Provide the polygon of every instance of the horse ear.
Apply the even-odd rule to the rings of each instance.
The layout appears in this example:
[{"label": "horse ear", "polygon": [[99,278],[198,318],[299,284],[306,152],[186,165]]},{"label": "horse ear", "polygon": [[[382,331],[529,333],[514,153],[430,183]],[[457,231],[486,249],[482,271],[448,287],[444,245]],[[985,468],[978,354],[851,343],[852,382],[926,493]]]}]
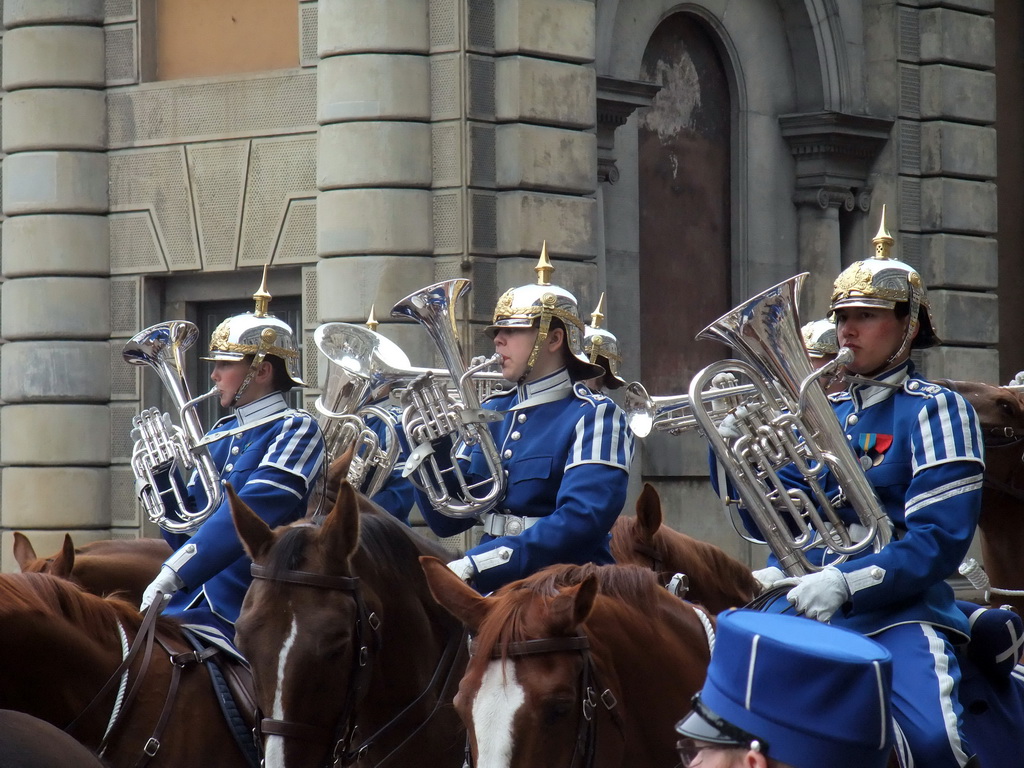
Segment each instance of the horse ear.
[{"label": "horse ear", "polygon": [[645,483],[642,491],[636,503],[636,515],[639,526],[647,541],[651,541],[655,533],[661,526],[663,522],[663,515],[659,495],[653,486],[649,483]]},{"label": "horse ear", "polygon": [[234,490],[231,483],[226,483],[230,510],[236,531],[247,554],[254,562],[263,556],[273,543],[273,534],[268,524],[243,502]]},{"label": "horse ear", "polygon": [[16,561],[22,571],[29,565],[38,559],[34,549],[28,538],[23,534],[19,532],[13,532],[13,553]]},{"label": "horse ear", "polygon": [[62,549],[53,559],[47,571],[53,575],[61,578],[68,579],[71,577],[75,561],[75,549],[70,534],[65,533]]},{"label": "horse ear", "polygon": [[333,508],[324,521],[320,536],[325,555],[332,559],[347,563],[358,547],[360,533],[359,506],[355,490],[347,480],[343,479],[340,484]]},{"label": "horse ear", "polygon": [[420,556],[419,560],[429,588],[437,603],[463,624],[472,632],[477,632],[489,609],[490,602],[460,578],[439,559],[428,556]]},{"label": "horse ear", "polygon": [[596,575],[590,574],[577,585],[564,589],[552,602],[550,610],[552,621],[558,625],[567,632],[576,628],[588,618],[593,608],[598,592],[598,581]]}]

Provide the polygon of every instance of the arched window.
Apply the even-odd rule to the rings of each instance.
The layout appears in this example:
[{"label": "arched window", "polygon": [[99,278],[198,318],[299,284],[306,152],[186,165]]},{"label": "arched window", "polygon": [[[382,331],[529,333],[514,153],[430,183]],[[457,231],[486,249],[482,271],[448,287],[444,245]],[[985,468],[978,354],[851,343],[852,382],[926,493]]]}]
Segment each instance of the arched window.
[{"label": "arched window", "polygon": [[663,85],[652,105],[639,116],[638,147],[640,223],[640,268],[642,380],[650,393],[681,393],[700,368],[729,354],[719,343],[693,340],[696,333],[731,308],[730,276],[731,252],[730,210],[731,116],[730,94],[725,65],[706,26],[694,16],[675,14],[662,22],[651,37],[643,58],[641,79]]}]

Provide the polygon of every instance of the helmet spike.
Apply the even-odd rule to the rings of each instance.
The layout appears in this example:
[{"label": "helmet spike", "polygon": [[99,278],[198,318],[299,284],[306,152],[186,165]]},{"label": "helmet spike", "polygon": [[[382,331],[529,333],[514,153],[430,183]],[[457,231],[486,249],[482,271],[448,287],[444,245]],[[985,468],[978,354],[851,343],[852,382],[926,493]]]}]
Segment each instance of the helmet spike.
[{"label": "helmet spike", "polygon": [[549,259],[547,252],[546,240],[543,240],[542,247],[538,263],[535,267],[538,277],[538,285],[545,286],[550,285],[550,276],[555,271]]},{"label": "helmet spike", "polygon": [[366,327],[370,329],[371,331],[375,331],[379,324],[375,317],[374,312],[375,308],[375,304],[371,304],[371,307],[366,321],[365,322]]},{"label": "helmet spike", "polygon": [[268,314],[268,308],[272,297],[267,288],[267,281],[269,264],[264,266],[262,280],[260,287],[252,297],[255,302],[254,317],[266,317]]},{"label": "helmet spike", "polygon": [[891,258],[891,250],[894,240],[885,227],[885,217],[886,207],[883,203],[880,225],[878,232],[872,242],[875,246],[875,253],[874,258],[885,260]]},{"label": "helmet spike", "polygon": [[601,321],[605,318],[604,310],[605,300],[605,293],[602,292],[597,306],[591,314],[591,327],[595,329],[600,328]]}]

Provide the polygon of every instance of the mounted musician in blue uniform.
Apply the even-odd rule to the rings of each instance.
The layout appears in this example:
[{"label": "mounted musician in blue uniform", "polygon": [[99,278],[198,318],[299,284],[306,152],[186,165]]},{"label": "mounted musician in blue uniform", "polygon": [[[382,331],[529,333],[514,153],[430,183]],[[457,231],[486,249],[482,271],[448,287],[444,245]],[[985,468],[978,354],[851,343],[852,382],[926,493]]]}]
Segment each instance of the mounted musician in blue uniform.
[{"label": "mounted musician in blue uniform", "polygon": [[[582,350],[583,325],[575,296],[548,281],[553,270],[544,247],[537,267],[538,283],[508,290],[498,300],[492,323],[485,331],[493,338],[504,379],[515,385],[513,389],[493,395],[482,404],[483,410],[502,414],[488,425],[495,454],[478,444],[452,452],[468,484],[486,483],[492,469],[507,474],[507,486],[491,509],[460,518],[434,508],[424,492],[416,497],[427,523],[438,536],[451,536],[478,524],[483,525],[482,541],[448,566],[484,594],[554,563],[612,563],[609,531],[625,502],[634,442],[621,409],[603,394],[593,392],[581,382],[605,375],[605,370],[587,359]],[[434,458],[449,452],[434,449]]]},{"label": "mounted musician in blue uniform", "polygon": [[[884,537],[841,560],[836,558],[837,536],[816,534],[828,547],[799,552],[774,549],[769,567],[755,573],[763,585],[788,586],[787,600],[800,614],[866,634],[889,650],[893,657],[893,711],[917,764],[937,768],[977,765],[973,750],[964,737],[958,691],[961,675],[954,647],[969,640],[969,626],[946,581],[967,554],[979,517],[984,466],[983,445],[975,410],[960,394],[922,379],[910,359],[911,350],[939,344],[921,276],[910,266],[889,257],[892,241],[883,224],[875,239],[876,255],[846,268],[836,279],[830,307],[845,368],[846,391],[829,396],[842,430],[828,447],[838,459],[848,458],[840,442],[847,441],[864,474],[852,472],[840,480],[833,466],[820,475],[787,464],[776,473],[797,506],[820,507],[827,501],[855,540],[867,521],[852,493],[866,476],[867,502],[875,498],[876,524]],[[765,538],[793,523],[769,524],[755,512],[754,494],[739,492],[744,498],[741,511],[749,531]],[[750,429],[743,412],[733,412],[719,423],[716,438],[741,441]]]},{"label": "mounted musician in blue uniform", "polygon": [[[292,522],[305,515],[308,497],[324,463],[324,443],[319,427],[309,413],[291,408],[283,395],[294,386],[305,386],[298,374],[299,353],[291,327],[268,312],[270,298],[265,280],[255,295],[255,311],[226,318],[213,332],[207,359],[215,363],[211,376],[221,407],[230,408],[232,414],[218,421],[202,441],[208,448],[214,474],[212,483],[193,471],[184,494],[168,490],[180,479],[172,466],[163,466],[155,478],[166,513],[163,535],[175,550],[145,593],[140,608],[145,610],[160,594],[166,602],[165,613],[181,615],[185,623],[219,644],[233,639],[233,627],[250,581],[250,561],[236,535],[226,496],[220,493],[219,482],[230,482],[242,500],[272,527]],[[184,522],[196,509],[210,511],[203,519]]]}]

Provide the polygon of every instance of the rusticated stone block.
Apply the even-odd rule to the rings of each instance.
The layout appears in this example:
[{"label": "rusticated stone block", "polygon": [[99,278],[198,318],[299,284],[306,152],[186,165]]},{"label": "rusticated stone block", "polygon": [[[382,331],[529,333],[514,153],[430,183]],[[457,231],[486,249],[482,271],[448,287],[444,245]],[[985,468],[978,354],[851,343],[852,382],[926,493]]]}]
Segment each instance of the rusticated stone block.
[{"label": "rusticated stone block", "polygon": [[34,277],[9,280],[2,284],[2,304],[0,314],[5,338],[9,340],[32,339],[107,339],[110,333],[110,284],[106,278],[78,277]]},{"label": "rusticated stone block", "polygon": [[3,103],[3,150],[7,153],[38,150],[83,150],[102,151],[106,149],[106,101],[103,91],[80,89],[58,88],[38,89],[32,88],[13,92],[5,96]]},{"label": "rusticated stone block", "polygon": [[393,122],[358,122],[336,123],[321,127],[318,143],[317,186],[321,190],[355,187],[377,187],[384,186],[429,188],[432,180],[431,155],[431,128],[429,123]]},{"label": "rusticated stone block", "polygon": [[106,213],[108,205],[107,155],[102,152],[20,152],[7,156],[3,162],[3,211],[6,216],[40,213]]},{"label": "rusticated stone block", "polygon": [[[5,405],[0,423],[0,460],[5,465],[56,466],[104,466],[110,464],[110,424],[109,407],[104,405],[39,403],[33,404]],[[64,503],[78,496],[73,493]]]},{"label": "rusticated stone block", "polygon": [[318,66],[318,122],[322,125],[338,122],[361,120],[430,120],[430,73],[428,56],[407,55],[353,54],[322,59]]},{"label": "rusticated stone block", "polygon": [[[5,528],[59,528],[60,540],[53,544],[47,544],[44,537],[29,536],[39,556],[45,556],[59,550],[63,542],[64,531],[74,528],[108,527],[110,523],[110,484],[109,471],[105,468],[70,467],[4,467],[2,475],[2,523]],[[73,540],[77,546],[91,539],[74,535]],[[100,540],[110,535],[97,535]]]},{"label": "rusticated stone block", "polygon": [[320,57],[365,52],[401,52],[426,53],[429,47],[429,16],[425,0],[390,0],[383,2],[376,0],[334,0],[318,4],[318,48]]},{"label": "rusticated stone block", "polygon": [[499,194],[497,204],[498,226],[498,253],[510,255],[539,255],[542,242],[547,241],[549,254],[564,258],[591,259],[596,257],[597,248],[596,227],[596,201],[592,198],[514,191]]},{"label": "rusticated stone block", "polygon": [[592,67],[521,56],[511,56],[498,60],[496,65],[495,112],[498,121],[539,123],[564,127],[592,128],[596,121],[596,76]]},{"label": "rusticated stone block", "polygon": [[495,4],[495,51],[502,54],[519,53],[576,62],[589,62],[595,59],[596,13],[594,0],[498,0]]},{"label": "rusticated stone block", "polygon": [[391,189],[356,189],[352,190],[333,190],[321,193],[317,200],[317,251],[320,256],[371,254],[426,254],[432,251],[431,196],[429,190]]},{"label": "rusticated stone block", "polygon": [[3,53],[3,89],[9,91],[33,87],[65,87],[104,88],[105,81],[104,34],[102,28],[89,26],[48,25],[44,26],[29,26],[8,30],[4,36]]},{"label": "rusticated stone block", "polygon": [[496,181],[499,188],[531,189],[542,191],[584,194],[594,194],[596,187],[597,147],[595,134],[581,131],[523,124],[499,125],[496,132]]}]

